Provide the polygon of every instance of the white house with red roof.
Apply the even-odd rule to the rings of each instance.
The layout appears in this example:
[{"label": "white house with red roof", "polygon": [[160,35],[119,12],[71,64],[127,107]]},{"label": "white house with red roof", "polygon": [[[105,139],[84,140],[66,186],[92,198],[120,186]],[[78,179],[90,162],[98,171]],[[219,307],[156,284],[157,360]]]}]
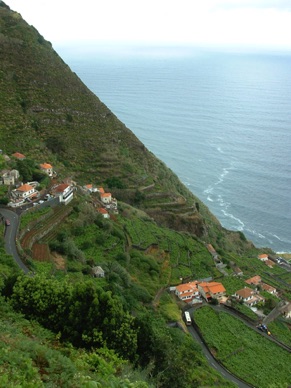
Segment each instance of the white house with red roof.
[{"label": "white house with red roof", "polygon": [[103,208],[98,208],[98,211],[101,215],[102,213],[103,218],[110,218],[110,216],[107,210]]},{"label": "white house with red roof", "polygon": [[265,262],[266,261],[268,260],[268,255],[266,254],[260,254],[259,256],[258,254],[258,259]]},{"label": "white house with red roof", "polygon": [[53,176],[53,166],[51,164],[47,163],[42,163],[44,164],[40,164],[40,169],[49,176]]},{"label": "white house with red roof", "polygon": [[268,284],[262,282],[261,285],[262,290],[263,290],[271,294],[276,295],[277,293],[277,292],[276,288],[275,288]]},{"label": "white house with red roof", "polygon": [[112,199],[112,197],[111,193],[100,193],[100,196],[102,203],[106,204],[110,204]]},{"label": "white house with red roof", "polygon": [[32,186],[28,184],[24,184],[13,190],[13,191],[16,196],[20,199],[24,199],[33,197],[38,195],[38,191]]},{"label": "white house with red roof", "polygon": [[175,287],[175,293],[178,297],[181,300],[187,302],[191,302],[192,300],[200,295],[197,285],[199,283],[196,281],[191,282],[182,284],[181,284]]},{"label": "white house with red roof", "polygon": [[71,185],[63,183],[64,184],[60,184],[54,188],[54,194],[59,198],[59,202],[66,204],[70,202],[73,198],[74,187]]},{"label": "white house with red roof", "polygon": [[259,303],[260,302],[265,302],[265,299],[252,289],[248,287],[244,287],[244,288],[239,290],[235,292],[234,296],[239,300],[243,301],[243,303],[249,307],[251,307]]}]

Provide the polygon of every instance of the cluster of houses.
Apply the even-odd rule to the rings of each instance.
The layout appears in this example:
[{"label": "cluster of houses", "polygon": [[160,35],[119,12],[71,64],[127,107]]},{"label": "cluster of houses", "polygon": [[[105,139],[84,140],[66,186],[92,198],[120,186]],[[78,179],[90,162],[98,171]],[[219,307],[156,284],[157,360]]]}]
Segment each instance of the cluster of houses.
[{"label": "cluster of houses", "polygon": [[270,268],[272,268],[275,264],[276,263],[268,258],[270,257],[266,254],[260,254],[259,256],[258,254],[258,259],[263,262]]},{"label": "cluster of houses", "polygon": [[[200,281],[197,280],[181,284],[170,288],[170,291],[174,291],[178,299],[189,304],[193,304],[200,303],[204,300],[208,302],[213,299],[217,299],[219,303],[225,303],[228,299],[225,288],[221,283],[213,281]],[[260,290],[265,291],[273,295],[277,296],[277,289],[262,281],[260,276],[257,275],[244,281],[249,286],[246,286],[236,291],[231,297],[251,308],[256,305],[265,303],[265,298],[260,294]]]},{"label": "cluster of houses", "polygon": [[98,212],[102,214],[103,218],[110,218],[110,213],[117,214],[118,214],[118,208],[117,201],[114,197],[113,198],[111,193],[107,192],[101,187],[98,188],[93,186],[92,184],[88,184],[82,187],[87,193],[95,193],[95,192],[99,193],[100,197],[100,201],[99,201],[95,204]]},{"label": "cluster of houses", "polygon": [[[8,206],[16,208],[30,202],[36,203],[34,201],[40,197],[40,193],[37,189],[40,183],[36,181],[23,183],[19,181],[20,175],[18,170],[13,169],[11,170],[2,170],[0,174],[1,174],[1,183],[5,185],[14,186],[16,187],[9,192],[10,201],[8,204]],[[57,197],[60,203],[68,204],[72,200],[73,196],[74,187],[70,184],[60,183],[62,184],[55,185],[52,189],[52,197]],[[52,164],[47,163],[43,163],[39,165],[39,169],[50,177],[54,177],[54,172]],[[17,152],[13,154],[12,153],[12,157],[19,160],[24,160],[26,157],[22,153]]]},{"label": "cluster of houses", "polygon": [[[0,184],[8,185],[10,188],[14,186],[16,188],[10,190],[9,194],[10,200],[8,205],[15,208],[24,205],[25,203],[34,202],[41,196],[37,188],[40,182],[28,182],[24,183],[19,181],[20,175],[19,171],[15,169],[3,170],[0,173]],[[102,187],[98,188],[93,186],[91,183],[82,188],[89,193],[99,192],[100,198],[96,206],[98,212],[105,218],[110,218],[110,213],[118,214],[117,200],[113,198],[111,193],[105,192]],[[54,185],[50,189],[50,198],[58,198],[59,202],[67,205],[73,198],[74,191],[76,187],[70,181]],[[39,165],[40,170],[52,178],[56,175],[55,174],[53,167],[50,163],[43,163]],[[13,159],[22,160],[26,159],[26,156],[18,152],[12,154]],[[10,159],[7,155],[8,160]]]},{"label": "cluster of houses", "polygon": [[192,304],[201,302],[201,297],[203,297],[205,301],[209,302],[208,301],[214,298],[220,300],[226,295],[226,291],[224,287],[221,283],[210,281],[212,282],[200,281],[194,281],[178,285],[174,287],[171,287],[171,291],[174,291],[178,298],[182,301],[188,303],[192,303]]}]

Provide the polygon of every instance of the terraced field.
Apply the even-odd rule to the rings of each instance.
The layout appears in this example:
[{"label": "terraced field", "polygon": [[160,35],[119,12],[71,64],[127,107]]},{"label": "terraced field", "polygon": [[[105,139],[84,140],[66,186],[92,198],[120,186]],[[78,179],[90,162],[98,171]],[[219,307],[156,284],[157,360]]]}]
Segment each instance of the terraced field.
[{"label": "terraced field", "polygon": [[46,235],[53,230],[53,228],[57,226],[73,209],[69,206],[63,206],[65,205],[53,208],[53,212],[48,214],[47,218],[42,219],[29,228],[22,238],[20,242],[23,249],[32,249],[33,244],[38,240]]}]

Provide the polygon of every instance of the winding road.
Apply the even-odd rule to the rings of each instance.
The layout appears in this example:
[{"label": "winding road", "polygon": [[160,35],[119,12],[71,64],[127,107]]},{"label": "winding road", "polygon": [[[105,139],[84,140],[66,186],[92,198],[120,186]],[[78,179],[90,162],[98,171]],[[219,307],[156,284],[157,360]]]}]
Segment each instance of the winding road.
[{"label": "winding road", "polygon": [[10,225],[9,226],[5,226],[5,247],[7,254],[11,255],[14,259],[17,264],[20,268],[22,270],[26,273],[26,274],[30,272],[29,268],[25,266],[25,265],[22,261],[18,253],[16,245],[16,239],[19,223],[19,216],[14,212],[5,208],[0,208],[0,213],[3,217],[3,218],[8,220],[10,221]]},{"label": "winding road", "polygon": [[[200,344],[202,351],[206,358],[210,366],[216,370],[226,379],[232,382],[238,386],[240,388],[248,388],[252,387],[252,386],[241,380],[234,375],[232,374],[217,361],[213,356],[208,348],[205,344],[200,335],[193,326],[187,326],[188,331],[195,340],[197,342]],[[190,311],[195,309],[194,308],[189,310],[189,313]]]}]

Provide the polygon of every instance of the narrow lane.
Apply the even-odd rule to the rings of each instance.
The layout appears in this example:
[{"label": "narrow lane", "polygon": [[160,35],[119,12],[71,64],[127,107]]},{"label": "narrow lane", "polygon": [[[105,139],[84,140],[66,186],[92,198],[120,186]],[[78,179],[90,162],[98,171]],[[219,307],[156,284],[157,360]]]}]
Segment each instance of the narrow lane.
[{"label": "narrow lane", "polygon": [[211,353],[208,348],[202,340],[199,334],[195,329],[193,326],[187,326],[188,331],[195,340],[195,341],[199,343],[206,358],[210,366],[214,368],[216,370],[226,379],[232,382],[238,386],[240,388],[249,388],[253,386],[249,385],[236,377],[236,376],[232,374],[225,368],[220,364],[218,363]]},{"label": "narrow lane", "polygon": [[5,208],[0,208],[0,214],[5,218],[3,219],[8,219],[10,221],[10,225],[5,227],[5,247],[7,254],[11,255],[14,259],[17,264],[24,273],[28,273],[31,271],[25,265],[22,261],[18,253],[16,245],[16,240],[17,232],[19,224],[19,216],[14,212]]}]

